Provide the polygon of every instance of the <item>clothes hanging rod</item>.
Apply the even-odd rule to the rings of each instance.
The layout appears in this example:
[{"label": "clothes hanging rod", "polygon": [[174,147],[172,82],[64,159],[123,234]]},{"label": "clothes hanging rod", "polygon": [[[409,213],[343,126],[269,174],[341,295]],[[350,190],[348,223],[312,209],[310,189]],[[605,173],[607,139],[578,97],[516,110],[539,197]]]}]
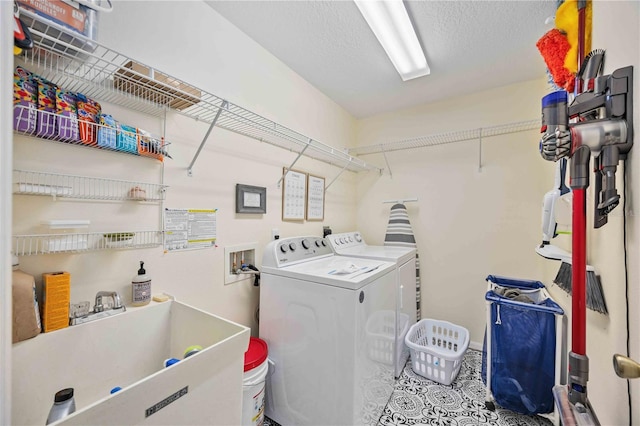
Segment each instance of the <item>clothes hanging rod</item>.
[{"label": "clothes hanging rod", "polygon": [[386,200],[382,202],[385,203],[392,203],[396,204],[398,203],[403,204],[407,202],[417,202],[419,201],[417,197],[413,198],[404,199],[390,200]]},{"label": "clothes hanging rod", "polygon": [[423,136],[397,141],[358,147],[349,149],[349,154],[354,155],[365,155],[426,147],[479,139],[480,137],[484,138],[538,129],[540,128],[540,119],[533,119],[524,121],[464,130],[459,130]]}]

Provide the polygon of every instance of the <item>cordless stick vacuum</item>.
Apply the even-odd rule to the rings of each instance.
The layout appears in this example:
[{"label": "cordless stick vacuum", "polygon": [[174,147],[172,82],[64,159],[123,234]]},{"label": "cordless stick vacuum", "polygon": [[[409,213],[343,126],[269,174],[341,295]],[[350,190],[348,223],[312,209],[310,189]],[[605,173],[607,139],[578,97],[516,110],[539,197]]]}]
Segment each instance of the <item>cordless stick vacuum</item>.
[{"label": "cordless stick vacuum", "polygon": [[586,191],[589,185],[589,158],[594,155],[595,189],[594,227],[600,227],[607,223],[607,216],[619,203],[619,196],[616,189],[615,178],[618,162],[625,159],[633,144],[633,101],[631,92],[633,84],[633,67],[629,66],[615,71],[610,75],[596,77],[586,82],[586,91],[575,96],[571,105],[567,105],[568,94],[564,91],[553,92],[542,99],[542,138],[540,142],[540,153],[545,160],[554,161],[570,157],[570,184],[573,194],[572,233],[572,348],[569,354],[569,386],[553,390],[557,405],[564,424],[600,424],[587,398],[587,385],[589,368],[586,345]]}]

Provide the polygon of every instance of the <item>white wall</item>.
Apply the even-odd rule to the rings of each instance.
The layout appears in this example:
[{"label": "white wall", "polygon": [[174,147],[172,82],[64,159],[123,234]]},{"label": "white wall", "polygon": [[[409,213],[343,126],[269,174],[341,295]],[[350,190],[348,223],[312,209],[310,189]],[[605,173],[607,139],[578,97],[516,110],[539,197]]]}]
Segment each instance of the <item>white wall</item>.
[{"label": "white wall", "polygon": [[[368,241],[382,244],[390,206],[381,200],[418,197],[420,202],[407,204],[421,259],[422,291],[422,316],[449,320],[469,328],[472,341],[482,342],[484,327],[484,279],[488,273],[542,280],[570,317],[571,298],[553,283],[559,263],[541,258],[533,252],[541,237],[540,214],[542,197],[553,185],[554,165],[541,159],[537,151],[539,132],[531,131],[484,140],[482,146],[482,170],[478,172],[478,141],[473,141],[387,153],[393,176],[358,178],[358,226]],[[599,230],[592,230],[593,188],[588,194],[588,261],[601,276],[609,311],[608,317],[587,311],[587,353],[590,359],[589,398],[602,424],[628,424],[627,382],[616,377],[612,367],[612,354],[626,352],[626,310],[623,253],[623,205],[610,214],[609,224]],[[358,145],[378,144],[445,132],[502,124],[540,117],[540,98],[549,91],[543,80],[506,87],[361,120],[358,124]],[[635,65],[634,96],[636,129],[639,123],[637,70],[640,66],[639,3],[628,1],[594,2],[593,48],[606,48],[605,74],[627,65]],[[640,185],[640,174],[629,172],[628,192],[629,300],[632,358],[640,359],[640,340],[638,336],[640,288],[638,284],[639,227],[635,213],[640,207],[633,188]],[[635,424],[640,417],[639,384],[632,380]],[[570,236],[559,236],[553,243],[570,250]],[[640,155],[635,147],[626,166],[631,172]],[[619,167],[618,186],[621,195],[623,167]],[[362,157],[383,162],[379,154]]]},{"label": "white wall", "polygon": [[[493,274],[532,279],[540,279],[544,262],[533,250],[541,240],[540,207],[543,194],[550,189],[553,181],[553,165],[542,160],[537,150],[539,136],[536,130],[483,139],[480,164],[480,142],[476,140],[386,153],[392,173],[376,179],[364,175],[358,184],[358,225],[367,240],[379,244],[383,242],[390,204],[381,204],[383,200],[418,197],[418,203],[406,203],[420,256],[422,291],[422,317],[451,320],[469,329],[472,342],[482,342],[484,330],[486,275]],[[546,93],[546,81],[540,80],[500,88],[359,121],[358,143],[366,145],[440,133],[486,127],[534,119],[539,116],[539,95]],[[381,154],[362,157],[375,161]]]},{"label": "white wall", "polygon": [[[289,166],[297,154],[216,128],[193,168],[193,177],[187,177],[187,168],[209,126],[170,112],[166,121],[166,137],[173,160],[165,160],[164,167],[154,160],[48,143],[21,137],[16,138],[14,166],[25,169],[157,183],[164,173],[164,183],[169,185],[165,204],[166,208],[217,208],[218,248],[164,254],[162,248],[63,255],[24,256],[20,267],[40,280],[40,273],[57,270],[70,271],[72,279],[72,302],[92,300],[98,290],[118,290],[127,302],[131,300],[130,281],[142,259],[152,279],[153,293],[164,291],[174,294],[181,300],[252,328],[255,335],[258,331],[254,316],[260,293],[251,279],[224,286],[223,258],[225,246],[257,242],[257,267],[261,262],[263,248],[271,238],[271,228],[279,228],[282,237],[308,234],[321,235],[323,225],[353,229],[355,225],[355,190],[353,173],[345,172],[326,193],[325,222],[282,222],[281,217],[281,190],[276,186],[284,166]],[[309,136],[338,148],[343,147],[353,139],[355,121],[351,116],[229,23],[202,2],[155,2],[115,1],[113,13],[100,15],[100,41],[108,47]],[[44,219],[84,218],[92,221],[90,232],[110,232],[126,230],[161,229],[160,206],[141,203],[120,203],[53,200],[46,197],[14,196],[14,234],[41,232],[37,225]],[[267,187],[268,198],[266,215],[235,214],[235,187],[237,183]],[[105,103],[104,110],[123,122],[161,135],[163,129],[162,120]],[[340,168],[302,158],[296,165],[296,169],[326,177],[327,184],[340,172]]]}]

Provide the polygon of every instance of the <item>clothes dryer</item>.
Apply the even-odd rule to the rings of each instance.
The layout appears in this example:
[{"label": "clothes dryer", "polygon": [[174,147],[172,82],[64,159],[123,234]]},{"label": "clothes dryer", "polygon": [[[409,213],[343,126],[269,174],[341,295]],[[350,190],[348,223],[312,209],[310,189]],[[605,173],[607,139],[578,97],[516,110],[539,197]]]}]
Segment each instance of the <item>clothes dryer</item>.
[{"label": "clothes dryer", "polygon": [[265,414],[282,425],[376,425],[393,390],[394,382],[393,366],[380,360],[382,347],[394,338],[392,329],[376,328],[375,319],[382,313],[395,312],[395,264],[386,261],[336,256],[326,239],[316,237],[296,237],[272,241],[265,248],[261,270],[259,335],[269,346],[270,370],[267,375]]},{"label": "clothes dryer", "polygon": [[381,260],[393,262],[395,266],[395,275],[397,296],[394,355],[393,361],[395,378],[399,377],[405,365],[409,355],[409,351],[404,342],[405,336],[409,329],[416,321],[416,249],[407,247],[367,245],[359,231],[345,233],[327,235],[327,238],[335,253],[342,256]]}]

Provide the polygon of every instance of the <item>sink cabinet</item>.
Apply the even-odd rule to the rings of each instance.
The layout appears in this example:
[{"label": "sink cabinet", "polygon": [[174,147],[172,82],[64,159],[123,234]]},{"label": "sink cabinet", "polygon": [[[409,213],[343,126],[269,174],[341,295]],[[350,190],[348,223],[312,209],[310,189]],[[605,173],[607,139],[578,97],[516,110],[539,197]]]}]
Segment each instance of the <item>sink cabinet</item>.
[{"label": "sink cabinet", "polygon": [[[74,387],[77,412],[54,424],[75,425],[135,425],[142,424],[165,425],[228,425],[241,424],[242,389],[244,354],[248,346],[250,329],[177,301],[170,301],[137,308],[132,308],[121,314],[49,333],[13,345],[12,354],[13,396],[12,425],[44,425],[56,391],[66,387]],[[199,344],[203,350],[183,360],[185,348]],[[181,359],[178,363],[164,369],[164,361],[169,358]],[[111,395],[110,390],[117,386],[123,389]]]}]

